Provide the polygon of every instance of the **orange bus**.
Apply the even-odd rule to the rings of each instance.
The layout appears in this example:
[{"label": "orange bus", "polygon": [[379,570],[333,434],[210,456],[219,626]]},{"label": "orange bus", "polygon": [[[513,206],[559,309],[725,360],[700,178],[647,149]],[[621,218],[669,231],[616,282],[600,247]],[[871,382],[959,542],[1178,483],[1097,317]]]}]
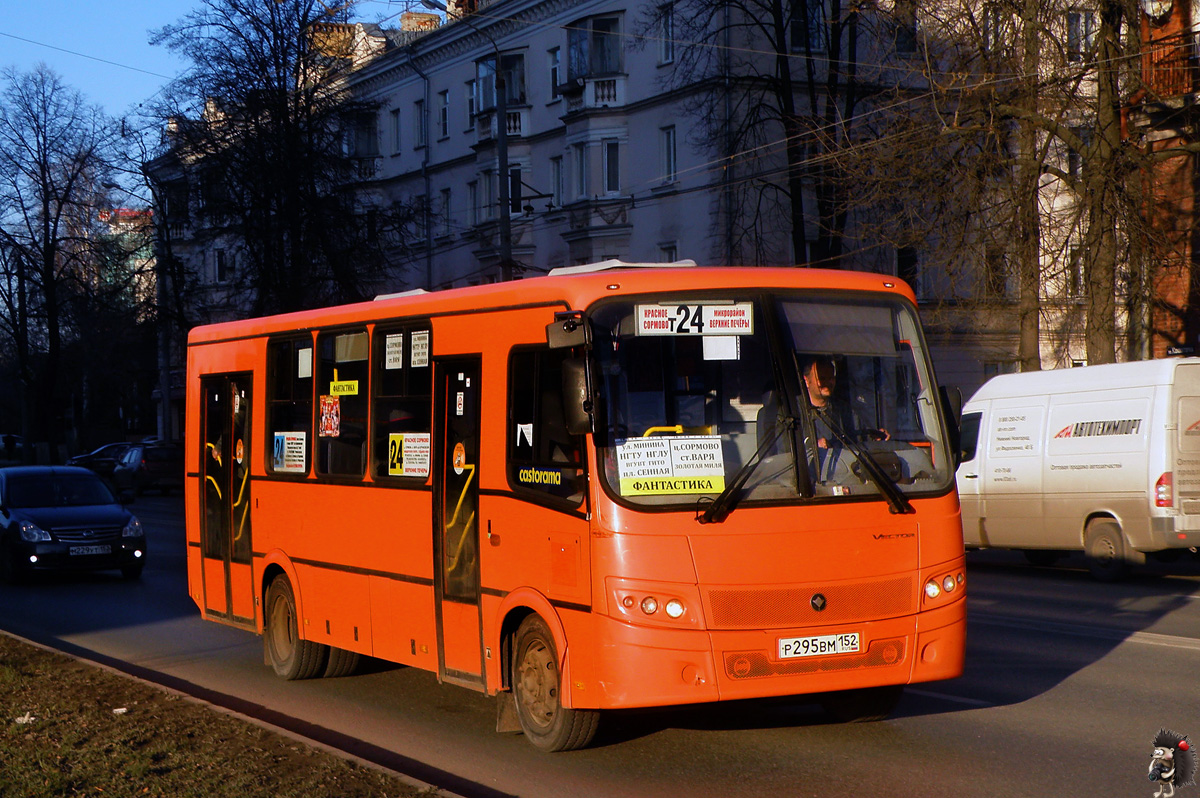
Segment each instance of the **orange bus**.
[{"label": "orange bus", "polygon": [[511,283],[380,297],[376,301],[195,328],[189,335],[186,432],[186,500],[189,590],[203,617],[260,633],[269,665],[287,679],[347,675],[364,655],[430,670],[442,681],[498,696],[498,730],[520,731],[544,751],[578,748],[590,742],[603,710],[810,694],[839,719],[884,717],[907,684],[959,676],[963,666],[965,631],[964,554],[954,475],[956,426],[936,383],[909,287],[889,276],[838,271],[758,268],[651,268],[611,261]]}]

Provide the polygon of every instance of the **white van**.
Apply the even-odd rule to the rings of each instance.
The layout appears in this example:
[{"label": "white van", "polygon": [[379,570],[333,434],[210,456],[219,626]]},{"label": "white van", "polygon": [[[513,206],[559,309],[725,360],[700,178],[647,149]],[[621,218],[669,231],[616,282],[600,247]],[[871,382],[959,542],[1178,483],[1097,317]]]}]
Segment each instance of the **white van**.
[{"label": "white van", "polygon": [[1135,362],[998,376],[985,383],[964,407],[961,426],[962,462],[957,473],[966,548],[1024,549],[1031,562],[1049,564],[1065,551],[1085,551],[1094,577],[1105,580],[1120,578],[1130,564],[1143,563],[1148,552],[1175,552],[1200,545],[1200,357]]}]

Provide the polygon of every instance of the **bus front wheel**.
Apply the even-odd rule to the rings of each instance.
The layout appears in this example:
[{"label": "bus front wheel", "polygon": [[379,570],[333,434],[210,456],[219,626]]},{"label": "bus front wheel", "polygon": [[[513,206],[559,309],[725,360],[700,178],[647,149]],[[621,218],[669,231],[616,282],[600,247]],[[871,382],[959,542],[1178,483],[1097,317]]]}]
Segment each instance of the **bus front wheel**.
[{"label": "bus front wheel", "polygon": [[586,746],[593,738],[598,727],[599,711],[564,708],[561,702],[561,674],[552,634],[543,620],[532,614],[521,623],[514,640],[511,683],[520,726],[528,740],[538,749],[549,752],[573,750]]},{"label": "bus front wheel", "polygon": [[268,588],[264,614],[265,623],[264,642],[268,660],[276,674],[287,680],[307,679],[322,675],[325,671],[329,654],[327,646],[299,638],[298,632],[296,606],[293,590],[286,576],[280,575],[273,580]]}]

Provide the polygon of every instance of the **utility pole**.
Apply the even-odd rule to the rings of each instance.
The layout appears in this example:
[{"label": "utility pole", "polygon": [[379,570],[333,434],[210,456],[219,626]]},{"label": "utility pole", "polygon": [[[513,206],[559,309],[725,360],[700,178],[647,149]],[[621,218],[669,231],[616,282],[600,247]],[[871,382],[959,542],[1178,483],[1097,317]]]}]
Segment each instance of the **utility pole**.
[{"label": "utility pole", "polygon": [[[500,277],[502,281],[512,281],[513,275],[510,184],[507,127],[507,82],[504,76],[501,53],[494,37],[480,28],[464,13],[458,18],[489,41],[494,51],[495,131],[497,158],[498,202],[499,206],[498,231],[498,246]],[[447,7],[442,0],[420,0],[425,7],[449,15]]]}]

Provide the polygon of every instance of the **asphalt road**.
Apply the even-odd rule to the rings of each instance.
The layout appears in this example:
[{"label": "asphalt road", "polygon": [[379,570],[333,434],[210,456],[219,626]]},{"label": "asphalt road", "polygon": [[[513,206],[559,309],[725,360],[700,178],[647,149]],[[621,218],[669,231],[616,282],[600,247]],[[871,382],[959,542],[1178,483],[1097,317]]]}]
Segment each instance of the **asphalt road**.
[{"label": "asphalt road", "polygon": [[466,796],[601,796],[719,798],[762,796],[1122,796],[1153,796],[1156,786],[1147,780],[1152,738],[1162,725],[1200,739],[1200,567],[1189,563],[1139,575],[1119,585],[1096,584],[1074,563],[1051,569],[1028,567],[1018,554],[970,554],[968,672],[956,681],[911,687],[893,719],[871,725],[828,724],[816,708],[798,701],[759,702],[613,714],[589,750],[555,755],[539,754],[518,735],[495,734],[493,701],[462,688],[438,685],[433,674],[372,662],[364,673],[341,679],[282,682],[264,664],[259,637],[202,620],[186,593],[181,499],[144,497],[134,506],[150,533],[150,555],[142,580],[127,583],[114,574],[53,577],[20,587],[0,586],[0,628],[99,658],[295,730]]}]

